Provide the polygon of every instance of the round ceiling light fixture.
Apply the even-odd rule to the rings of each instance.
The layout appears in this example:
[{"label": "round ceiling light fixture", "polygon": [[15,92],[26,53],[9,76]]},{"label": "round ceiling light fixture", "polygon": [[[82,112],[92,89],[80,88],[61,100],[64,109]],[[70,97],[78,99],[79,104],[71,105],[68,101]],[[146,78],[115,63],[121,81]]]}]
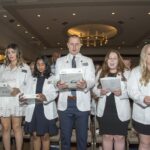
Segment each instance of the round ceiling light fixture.
[{"label": "round ceiling light fixture", "polygon": [[95,47],[102,46],[106,45],[110,39],[111,38],[115,36],[116,36],[118,31],[116,27],[110,25],[100,24],[83,24],[85,25],[80,25],[73,27],[71,27],[71,28],[67,30],[67,34],[70,35],[77,35],[81,38],[82,42],[83,45],[88,47],[93,46]]}]

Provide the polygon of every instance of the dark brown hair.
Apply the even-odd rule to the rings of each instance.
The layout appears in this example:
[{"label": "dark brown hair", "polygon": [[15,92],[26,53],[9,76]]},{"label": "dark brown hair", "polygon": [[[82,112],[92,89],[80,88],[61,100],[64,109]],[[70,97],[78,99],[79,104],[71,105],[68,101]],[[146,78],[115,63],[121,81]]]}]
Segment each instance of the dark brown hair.
[{"label": "dark brown hair", "polygon": [[107,76],[110,71],[110,67],[109,69],[108,64],[109,55],[112,53],[116,53],[118,57],[118,60],[117,73],[121,72],[119,73],[123,73],[125,69],[125,65],[123,61],[123,59],[120,54],[117,50],[111,50],[109,51],[108,52],[105,57],[101,70],[101,74],[100,77],[104,77]]}]

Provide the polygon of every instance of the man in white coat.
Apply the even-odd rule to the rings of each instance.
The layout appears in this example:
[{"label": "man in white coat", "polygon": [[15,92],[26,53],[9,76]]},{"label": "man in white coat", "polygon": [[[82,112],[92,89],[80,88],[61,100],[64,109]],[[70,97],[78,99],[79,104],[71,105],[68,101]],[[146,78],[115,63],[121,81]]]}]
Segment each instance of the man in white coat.
[{"label": "man in white coat", "polygon": [[[61,146],[62,150],[69,150],[71,149],[70,145],[71,141],[72,129],[75,124],[77,143],[77,150],[86,150],[87,142],[87,136],[88,120],[90,109],[90,100],[91,102],[90,89],[94,86],[95,80],[95,71],[92,59],[89,58],[84,56],[80,53],[80,49],[82,45],[79,37],[75,35],[73,35],[69,37],[68,41],[67,46],[69,50],[69,54],[65,56],[58,59],[57,58],[56,66],[56,70],[57,86],[60,90],[59,94],[58,103],[58,111],[60,120],[61,136],[61,141],[62,145]],[[68,88],[68,85],[64,82],[60,80],[60,71],[63,69],[67,69],[69,68],[78,68],[82,69],[83,75],[83,79],[77,82],[76,85],[76,89],[72,90]]]}]

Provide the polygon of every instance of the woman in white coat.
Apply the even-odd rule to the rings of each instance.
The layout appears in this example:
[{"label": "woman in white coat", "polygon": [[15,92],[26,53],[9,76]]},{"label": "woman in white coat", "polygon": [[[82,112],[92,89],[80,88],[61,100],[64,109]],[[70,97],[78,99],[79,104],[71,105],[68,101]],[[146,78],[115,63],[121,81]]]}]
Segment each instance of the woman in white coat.
[{"label": "woman in white coat", "polygon": [[[127,89],[126,86],[129,73],[128,71],[125,71],[125,66],[121,57],[118,51],[114,50],[112,50],[107,53],[103,64],[101,69],[98,73],[97,77],[96,78],[97,82],[96,85],[93,90],[95,93],[99,98],[97,109],[97,116],[100,127],[100,134],[102,134],[102,140],[103,150],[113,150],[113,144],[115,150],[125,150],[125,136],[127,135],[127,131],[128,125],[130,118],[130,106],[128,97],[127,93]],[[112,77],[121,79],[121,88],[111,91],[108,89],[103,88],[101,84],[100,79],[105,77],[106,78]]]},{"label": "woman in white coat", "polygon": [[[36,94],[35,104],[29,104],[26,109],[25,122],[25,132],[30,134],[34,136],[32,137],[33,145],[33,146],[35,150],[49,150],[50,144],[50,136],[53,135],[57,134],[58,130],[57,129],[56,123],[57,113],[55,99],[57,96],[56,90],[53,84],[52,76],[50,76],[50,68],[47,57],[45,56],[41,56],[36,59],[35,64],[33,75],[32,83],[30,89],[30,93],[31,95]],[[22,101],[26,102],[26,100],[25,99]],[[25,98],[25,94],[24,97]]]},{"label": "woman in white coat", "polygon": [[133,116],[132,114],[133,122],[133,126],[135,129],[139,134],[140,143],[139,144],[139,150],[149,150],[150,148],[150,44],[148,44],[144,46],[141,52],[140,59],[140,65],[133,69],[131,73],[130,77],[128,81],[128,91],[129,95],[134,102],[133,107]]},{"label": "woman in white coat", "polygon": [[0,68],[0,82],[3,83],[7,84],[12,90],[11,95],[6,96],[1,96],[0,99],[0,113],[2,128],[2,132],[3,142],[5,150],[10,150],[10,141],[11,125],[12,123],[12,127],[14,134],[16,142],[16,148],[17,150],[21,150],[22,148],[23,138],[21,125],[22,119],[23,114],[24,116],[23,106],[22,108],[19,104],[19,93],[26,93],[28,89],[27,87],[29,78],[31,78],[31,72],[29,66],[26,65],[23,61],[18,45],[17,45],[13,43],[8,45],[5,52],[6,58],[4,63]]}]

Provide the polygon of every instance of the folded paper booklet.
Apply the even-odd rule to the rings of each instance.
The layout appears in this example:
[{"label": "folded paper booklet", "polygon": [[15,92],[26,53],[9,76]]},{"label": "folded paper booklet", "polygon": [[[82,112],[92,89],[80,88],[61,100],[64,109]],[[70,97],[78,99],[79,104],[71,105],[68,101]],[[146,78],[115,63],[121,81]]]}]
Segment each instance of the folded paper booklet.
[{"label": "folded paper booklet", "polygon": [[104,78],[100,78],[100,83],[101,81],[102,88],[109,89],[111,91],[113,91],[117,89],[121,89],[121,82],[120,78],[112,77],[106,77]]},{"label": "folded paper booklet", "polygon": [[27,99],[36,99],[37,98],[37,94],[24,94],[23,97]]},{"label": "folded paper booklet", "polygon": [[37,98],[37,94],[25,94],[24,93],[23,98],[27,100],[26,101],[25,103],[29,105],[31,104],[35,104],[35,99]]},{"label": "folded paper booklet", "polygon": [[60,80],[66,83],[70,89],[75,89],[76,88],[76,84],[79,80],[83,80],[83,76],[82,69],[80,68],[71,68],[67,69],[64,69],[60,71]]},{"label": "folded paper booklet", "polygon": [[7,83],[1,82],[0,83],[0,97],[9,97],[13,95],[11,95],[12,89]]}]

